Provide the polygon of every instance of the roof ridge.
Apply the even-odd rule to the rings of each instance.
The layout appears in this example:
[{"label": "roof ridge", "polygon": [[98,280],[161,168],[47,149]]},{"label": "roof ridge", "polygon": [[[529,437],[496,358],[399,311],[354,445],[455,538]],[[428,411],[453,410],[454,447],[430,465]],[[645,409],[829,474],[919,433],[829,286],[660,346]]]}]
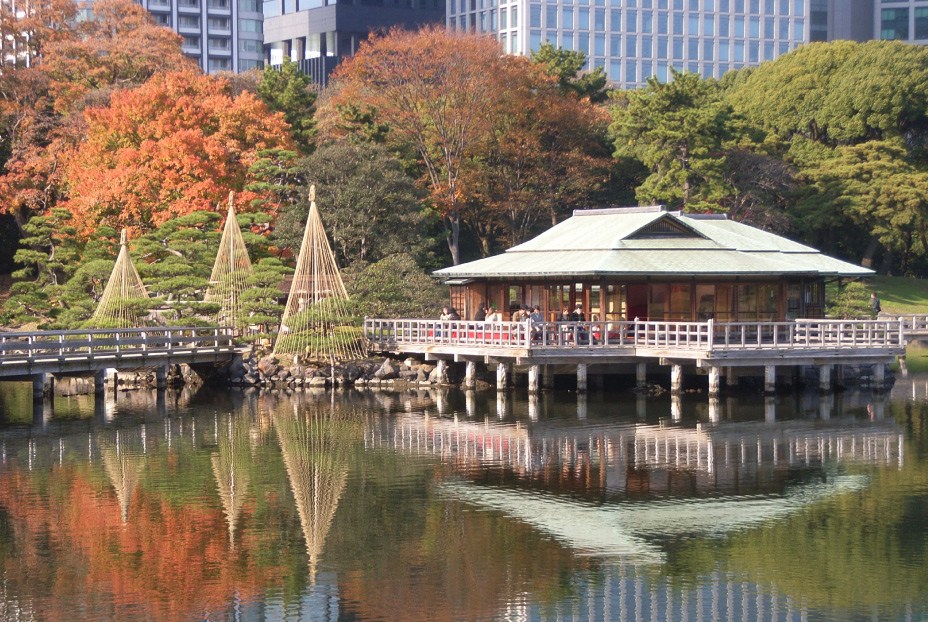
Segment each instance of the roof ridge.
[{"label": "roof ridge", "polygon": [[653,205],[651,206],[633,206],[623,207],[617,206],[605,208],[579,209],[574,209],[571,216],[588,216],[599,215],[622,214],[647,213],[654,213],[667,212],[666,205]]}]

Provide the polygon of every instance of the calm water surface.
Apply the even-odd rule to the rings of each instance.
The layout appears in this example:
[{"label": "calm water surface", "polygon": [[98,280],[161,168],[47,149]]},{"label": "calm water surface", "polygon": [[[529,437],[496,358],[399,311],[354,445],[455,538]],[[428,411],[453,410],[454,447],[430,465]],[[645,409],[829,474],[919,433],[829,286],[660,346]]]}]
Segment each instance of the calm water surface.
[{"label": "calm water surface", "polygon": [[926,620],[928,607],[928,375],[911,375],[884,397],[850,391],[836,397],[724,398],[713,402],[701,394],[679,400],[604,393],[497,397],[496,392],[238,392],[122,393],[95,408],[93,397],[56,398],[54,418],[33,417],[30,386],[0,385],[0,571],[0,620],[148,620],[504,620]]}]

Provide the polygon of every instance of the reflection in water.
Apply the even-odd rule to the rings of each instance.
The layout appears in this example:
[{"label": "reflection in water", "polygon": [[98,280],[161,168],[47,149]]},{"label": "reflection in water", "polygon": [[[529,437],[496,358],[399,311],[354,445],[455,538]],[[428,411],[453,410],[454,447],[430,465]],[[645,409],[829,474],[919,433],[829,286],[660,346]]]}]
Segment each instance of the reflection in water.
[{"label": "reflection in water", "polygon": [[274,409],[274,423],[286,467],[292,493],[296,502],[309,559],[311,578],[315,579],[318,562],[347,481],[348,463],[347,451],[353,442],[354,424],[349,410],[311,402],[302,409],[297,399],[289,403],[285,401]]},{"label": "reflection in water", "polygon": [[[126,432],[118,429],[111,434],[103,433],[97,436],[97,442],[105,471],[115,491],[119,504],[121,517],[123,524],[127,523],[130,503],[145,464],[145,457],[142,452],[142,447],[130,448]],[[144,439],[144,427],[141,427],[140,439]]]},{"label": "reflection in water", "polygon": [[249,448],[250,429],[249,420],[243,416],[235,417],[229,415],[224,417],[225,423],[217,433],[219,450],[211,456],[212,467],[224,513],[228,524],[229,540],[234,549],[235,543],[235,533],[251,480],[249,466],[253,460]]},{"label": "reflection in water", "polygon": [[78,609],[92,622],[127,619],[332,620],[779,620],[922,619],[928,615],[928,398],[926,379],[914,374],[897,385],[888,401],[856,392],[829,398],[715,400],[545,394],[534,396],[440,390],[401,392],[242,392],[117,396],[113,417],[56,417],[35,427],[8,416],[0,456],[0,619],[70,620]]}]

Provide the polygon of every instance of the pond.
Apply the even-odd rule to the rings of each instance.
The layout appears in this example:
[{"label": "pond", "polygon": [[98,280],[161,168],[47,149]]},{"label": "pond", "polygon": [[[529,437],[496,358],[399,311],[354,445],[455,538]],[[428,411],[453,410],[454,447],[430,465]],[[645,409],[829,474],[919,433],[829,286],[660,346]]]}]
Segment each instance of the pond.
[{"label": "pond", "polygon": [[55,398],[54,417],[32,416],[30,385],[0,384],[0,569],[0,620],[143,620],[429,620],[922,620],[928,618],[928,374],[913,373],[884,396],[852,391],[828,397],[810,393],[772,398],[750,395],[710,400],[704,395],[644,398],[625,393],[546,393],[530,400],[524,393],[437,391],[187,391],[110,393],[95,406],[93,396]]}]

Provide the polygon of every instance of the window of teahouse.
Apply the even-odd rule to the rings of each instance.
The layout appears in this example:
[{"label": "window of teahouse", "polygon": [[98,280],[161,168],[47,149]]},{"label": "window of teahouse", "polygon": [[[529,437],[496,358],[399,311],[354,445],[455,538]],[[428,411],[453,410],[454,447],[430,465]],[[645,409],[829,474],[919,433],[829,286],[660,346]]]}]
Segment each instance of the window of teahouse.
[{"label": "window of teahouse", "polygon": [[716,295],[715,285],[710,285],[702,284],[696,286],[696,321],[705,321],[714,318]]},{"label": "window of teahouse", "polygon": [[735,319],[734,312],[734,306],[733,285],[716,285],[715,316],[715,320],[721,322],[730,322]]},{"label": "window of teahouse", "polygon": [[819,318],[823,317],[823,311],[822,307],[823,299],[823,282],[805,283],[803,296],[804,302],[804,309],[803,316],[809,318]]},{"label": "window of teahouse", "polygon": [[801,306],[801,286],[797,283],[790,283],[787,287],[786,319],[794,319],[799,318]]},{"label": "window of teahouse", "polygon": [[567,285],[552,285],[548,287],[548,321],[555,321],[559,313],[565,309],[569,312],[573,309],[570,308],[570,292],[571,286]]},{"label": "window of teahouse", "polygon": [[649,288],[648,320],[655,321],[664,320],[667,307],[668,286],[665,284],[651,284]]},{"label": "window of teahouse", "polygon": [[670,314],[669,319],[676,321],[691,321],[691,286],[688,284],[674,284],[670,286]]},{"label": "window of teahouse", "polygon": [[466,286],[460,285],[454,285],[450,287],[450,302],[452,307],[460,314],[462,318],[465,317],[466,309],[466,294],[467,290]]},{"label": "window of teahouse", "polygon": [[602,319],[601,298],[601,286],[597,285],[590,286],[589,299],[589,310],[588,319],[593,320],[597,320]]},{"label": "window of teahouse", "polygon": [[626,285],[619,285],[611,284],[606,286],[605,299],[605,320],[622,320],[626,319]]},{"label": "window of teahouse", "polygon": [[778,292],[779,286],[775,284],[758,285],[758,321],[775,321],[778,317]]},{"label": "window of teahouse", "polygon": [[508,289],[508,299],[506,307],[511,316],[512,313],[521,308],[523,301],[523,290],[522,286],[510,286]]},{"label": "window of teahouse", "polygon": [[738,321],[757,321],[757,285],[738,285]]}]

